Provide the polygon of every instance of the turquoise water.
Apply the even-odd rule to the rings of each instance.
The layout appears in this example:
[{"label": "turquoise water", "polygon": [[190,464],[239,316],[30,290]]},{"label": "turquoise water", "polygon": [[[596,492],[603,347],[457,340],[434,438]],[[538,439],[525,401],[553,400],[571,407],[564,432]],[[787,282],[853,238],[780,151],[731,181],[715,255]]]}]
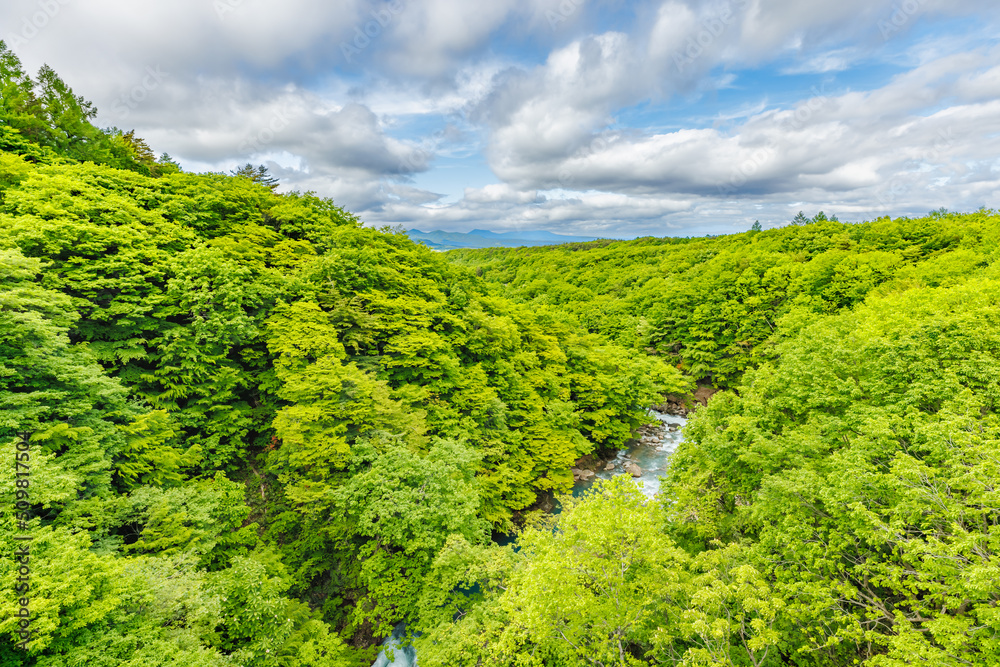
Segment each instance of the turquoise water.
[{"label": "turquoise water", "polygon": [[[592,487],[596,479],[607,480],[619,475],[628,475],[624,466],[631,462],[639,466],[642,472],[642,476],[634,480],[642,485],[643,493],[652,498],[660,491],[659,477],[665,474],[670,457],[683,441],[682,429],[687,420],[679,416],[653,412],[655,416],[664,426],[644,439],[633,443],[629,448],[620,450],[612,461],[614,469],[598,471],[596,478],[586,482],[579,482],[574,486],[573,495],[577,495]],[[384,649],[372,667],[417,667],[417,658],[412,646],[400,647],[399,642],[405,634],[405,625],[401,623],[395,628],[393,634],[383,642]],[[514,540],[514,536],[500,536],[497,543],[508,543]],[[561,508],[557,505],[552,513],[559,513]],[[389,659],[387,651],[393,653],[393,660]]]},{"label": "turquoise water", "polygon": [[[395,627],[391,636],[384,641],[383,646],[383,650],[379,655],[372,667],[417,667],[417,662],[416,653],[412,646],[400,647],[400,639],[405,635],[406,631],[405,624],[401,623]],[[390,662],[389,653],[393,654]]]},{"label": "turquoise water", "polygon": [[[615,476],[628,475],[625,471],[625,465],[630,462],[641,467],[642,475],[636,482],[641,482],[644,493],[651,498],[659,492],[660,488],[659,478],[666,473],[670,458],[683,441],[682,430],[687,421],[684,417],[657,412],[653,412],[654,416],[663,424],[662,428],[648,438],[646,442],[635,442],[627,449],[620,450],[613,461],[615,468],[610,471],[598,471],[596,479],[608,480]],[[593,486],[594,479],[586,482],[578,482],[574,488],[574,496]]]}]

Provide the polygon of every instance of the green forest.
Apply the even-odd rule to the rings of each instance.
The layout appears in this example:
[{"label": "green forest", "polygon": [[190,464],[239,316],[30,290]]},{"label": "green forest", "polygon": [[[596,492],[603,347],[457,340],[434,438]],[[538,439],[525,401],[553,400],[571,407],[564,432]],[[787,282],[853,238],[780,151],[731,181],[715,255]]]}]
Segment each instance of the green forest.
[{"label": "green forest", "polygon": [[[813,666],[994,665],[1000,661],[1000,264],[1000,214],[993,210],[852,223],[803,214],[786,227],[715,237],[603,241],[547,247],[433,252],[392,228],[376,229],[314,192],[280,193],[264,168],[192,175],[130,131],[95,127],[96,110],[47,67],[32,76],[0,41],[0,496],[0,536],[0,667],[367,667],[402,622],[423,666],[632,667],[651,665]],[[691,395],[699,385],[720,390],[692,416],[655,502],[623,476],[572,497],[575,462],[625,447],[665,397]],[[543,511],[556,496],[561,513]]]}]

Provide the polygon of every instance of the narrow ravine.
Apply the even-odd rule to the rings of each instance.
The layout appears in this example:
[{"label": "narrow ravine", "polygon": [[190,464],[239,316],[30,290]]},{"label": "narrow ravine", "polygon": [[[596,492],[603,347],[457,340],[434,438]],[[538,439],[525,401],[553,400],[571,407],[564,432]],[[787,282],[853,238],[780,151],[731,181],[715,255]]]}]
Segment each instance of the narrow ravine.
[{"label": "narrow ravine", "polygon": [[[683,441],[682,430],[687,421],[685,417],[653,411],[653,415],[659,420],[660,424],[643,430],[640,436],[629,448],[620,450],[614,458],[598,467],[593,477],[575,482],[573,494],[577,495],[592,487],[597,479],[608,480],[617,475],[629,475],[642,484],[643,492],[651,498],[660,491],[660,477],[666,473],[670,458]],[[633,474],[636,470],[634,466],[638,467],[638,478]]]},{"label": "narrow ravine", "polygon": [[[417,659],[415,649],[411,646],[401,647],[399,644],[400,640],[406,633],[405,624],[401,623],[395,627],[391,636],[384,641],[382,650],[372,667],[417,667]],[[388,653],[392,654],[391,662]]]},{"label": "narrow ravine", "polygon": [[[651,411],[660,423],[642,430],[639,437],[626,449],[619,450],[613,459],[603,461],[593,476],[574,484],[573,495],[579,495],[593,486],[596,480],[608,480],[619,475],[630,475],[637,483],[641,483],[643,492],[652,499],[660,490],[660,477],[665,475],[671,456],[683,441],[682,430],[687,421],[683,416]],[[383,650],[372,667],[417,667],[417,658],[412,646],[400,647],[399,640],[405,633],[405,626],[401,623],[394,630],[393,634],[383,642]],[[386,651],[391,649],[394,658],[390,661]],[[639,474],[636,478],[632,466],[637,466]]]}]

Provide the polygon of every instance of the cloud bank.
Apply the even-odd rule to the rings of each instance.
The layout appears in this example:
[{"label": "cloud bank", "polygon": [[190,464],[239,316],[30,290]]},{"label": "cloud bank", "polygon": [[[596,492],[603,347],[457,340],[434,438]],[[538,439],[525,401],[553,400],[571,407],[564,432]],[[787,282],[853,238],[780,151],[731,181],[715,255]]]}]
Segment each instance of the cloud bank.
[{"label": "cloud bank", "polygon": [[225,171],[248,161],[267,164],[287,189],[312,190],[348,207],[373,224],[452,230],[541,228],[564,233],[617,236],[715,233],[786,222],[799,210],[836,212],[843,220],[920,213],[943,206],[959,211],[997,205],[1000,182],[1000,8],[987,0],[842,0],[836,3],[804,3],[797,0],[676,0],[624,3],[608,0],[499,0],[484,5],[453,0],[393,0],[389,2],[292,0],[279,5],[258,0],[181,0],[167,4],[144,0],[15,0],[0,7],[0,34],[31,68],[47,63],[100,108],[99,123],[138,131],[157,151],[168,152],[190,171]]}]

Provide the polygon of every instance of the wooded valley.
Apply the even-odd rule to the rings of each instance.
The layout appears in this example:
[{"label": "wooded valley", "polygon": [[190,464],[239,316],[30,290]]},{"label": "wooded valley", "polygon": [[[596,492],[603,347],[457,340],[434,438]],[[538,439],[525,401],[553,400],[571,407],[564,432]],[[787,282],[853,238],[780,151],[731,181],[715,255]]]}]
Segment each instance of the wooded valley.
[{"label": "wooded valley", "polygon": [[[819,214],[784,227],[717,237],[600,241],[549,247],[432,252],[397,229],[373,229],[329,200],[304,192],[279,193],[255,174],[190,174],[130,132],[93,126],[93,109],[47,68],[33,79],[0,42],[0,492],[3,498],[0,616],[0,666],[342,667],[372,664],[383,639],[404,622],[423,666],[849,665],[994,664],[1000,660],[1000,420],[1000,215],[994,210],[846,224]],[[694,414],[655,503],[623,476],[571,497],[575,461],[623,448],[666,395],[687,396],[701,384],[722,390]],[[21,637],[21,599],[30,602],[29,639]],[[540,498],[559,497],[561,514],[540,511]],[[13,554],[30,543],[30,567]]]}]

